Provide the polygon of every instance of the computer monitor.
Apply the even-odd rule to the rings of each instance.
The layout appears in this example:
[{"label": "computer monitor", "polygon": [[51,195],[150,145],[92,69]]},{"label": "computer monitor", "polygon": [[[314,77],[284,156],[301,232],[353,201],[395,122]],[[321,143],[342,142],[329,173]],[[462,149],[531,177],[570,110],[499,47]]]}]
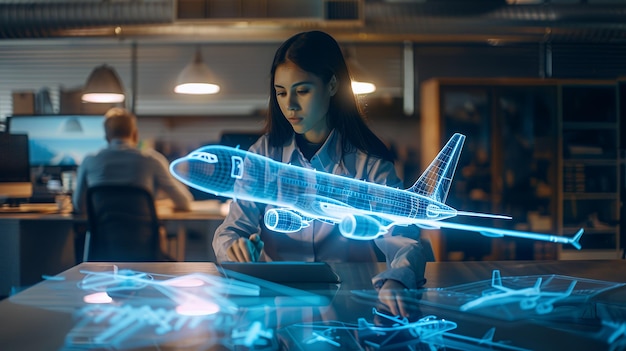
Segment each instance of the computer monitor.
[{"label": "computer monitor", "polygon": [[239,147],[240,149],[247,150],[257,141],[262,134],[262,132],[223,132],[220,137],[220,142],[218,144],[233,147]]},{"label": "computer monitor", "polygon": [[30,176],[29,153],[29,142],[27,134],[16,134],[0,133],[0,204],[8,203],[11,205],[18,205],[20,201],[24,200],[32,196],[33,189]]},{"label": "computer monitor", "polygon": [[62,115],[24,116],[11,116],[7,118],[8,129],[11,134],[28,134],[30,150],[29,157],[30,166],[79,166],[86,155],[96,153],[106,146],[105,134],[103,125],[104,115]]}]

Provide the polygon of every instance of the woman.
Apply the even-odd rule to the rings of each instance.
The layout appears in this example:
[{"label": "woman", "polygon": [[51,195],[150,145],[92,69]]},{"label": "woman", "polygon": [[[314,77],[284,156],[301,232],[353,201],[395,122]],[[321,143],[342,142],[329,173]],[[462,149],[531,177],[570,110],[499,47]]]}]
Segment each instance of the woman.
[{"label": "woman", "polygon": [[[248,150],[285,163],[399,188],[402,184],[395,172],[392,155],[385,145],[365,124],[351,88],[351,79],[339,45],[330,35],[318,30],[296,34],[278,48],[272,64],[269,109],[266,119],[266,133]],[[373,242],[348,239],[342,236],[334,225],[317,221],[295,233],[274,233],[263,226],[263,214],[271,206],[239,200],[231,204],[229,215],[215,233],[213,245],[218,261],[233,261],[246,262],[260,260],[344,262],[349,261],[376,261]],[[425,262],[416,227],[394,228],[394,234],[375,241],[385,255],[390,269],[374,278],[373,282],[378,287],[385,285],[400,288],[415,288],[423,284]],[[398,235],[401,229],[406,236]]]}]

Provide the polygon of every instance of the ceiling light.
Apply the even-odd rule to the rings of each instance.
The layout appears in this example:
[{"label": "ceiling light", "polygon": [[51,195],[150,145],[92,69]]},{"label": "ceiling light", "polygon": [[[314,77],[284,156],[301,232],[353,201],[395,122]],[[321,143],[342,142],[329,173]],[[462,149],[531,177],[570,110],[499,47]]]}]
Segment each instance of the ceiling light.
[{"label": "ceiling light", "polygon": [[124,91],[120,80],[117,74],[113,68],[105,64],[97,67],[93,70],[88,78],[83,91],[82,99],[84,102],[101,103],[118,103],[123,102],[125,98]]},{"label": "ceiling light", "polygon": [[375,85],[370,78],[367,72],[359,63],[354,57],[353,53],[353,49],[346,51],[345,58],[346,56],[346,62],[352,81],[351,83],[353,92],[355,94],[368,94],[373,92],[377,89]]},{"label": "ceiling light", "polygon": [[177,79],[177,84],[174,90],[176,93],[183,94],[193,94],[197,95],[208,94],[214,94],[220,92],[220,86],[214,83],[214,76],[211,71],[203,62],[199,47],[195,53],[194,58],[183,70],[179,75]]}]

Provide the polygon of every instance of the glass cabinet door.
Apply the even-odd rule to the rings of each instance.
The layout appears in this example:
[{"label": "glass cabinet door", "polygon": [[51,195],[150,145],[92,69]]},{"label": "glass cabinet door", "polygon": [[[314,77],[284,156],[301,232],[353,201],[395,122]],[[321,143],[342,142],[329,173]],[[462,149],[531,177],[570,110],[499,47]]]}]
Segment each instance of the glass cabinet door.
[{"label": "glass cabinet door", "polygon": [[[553,86],[491,86],[446,86],[441,89],[441,101],[443,142],[456,132],[466,134],[466,140],[453,181],[447,203],[456,209],[470,211],[503,214],[512,216],[512,220],[503,220],[472,217],[458,217],[453,220],[462,223],[511,229],[551,233],[556,232],[557,162],[557,112],[556,103],[557,89]],[[446,251],[451,255],[450,259],[476,260],[487,259],[549,259],[555,257],[557,251],[535,241],[526,239],[503,238],[495,240],[472,233],[445,230]]]},{"label": "glass cabinet door", "polygon": [[[492,120],[492,100],[489,88],[475,87],[461,87],[447,86],[442,89],[441,96],[441,105],[443,129],[442,141],[446,141],[455,133],[465,134],[466,138],[448,196],[447,203],[454,208],[461,210],[477,212],[490,212],[493,198],[492,150],[491,146]],[[451,260],[480,260],[491,253],[491,239],[469,232],[443,229],[441,233],[445,236],[446,250]],[[485,220],[472,217],[456,217],[455,222],[470,224],[484,224]]]},{"label": "glass cabinet door", "polygon": [[[494,92],[495,123],[494,144],[494,156],[496,168],[496,192],[499,196],[494,203],[494,211],[512,216],[512,220],[498,222],[503,228],[544,233],[556,233],[556,202],[558,187],[557,176],[557,129],[556,88],[549,86],[521,86],[519,87],[503,87]],[[556,250],[541,242],[525,239],[506,238],[502,240],[510,246],[512,258],[520,260],[545,259],[554,259]]]}]

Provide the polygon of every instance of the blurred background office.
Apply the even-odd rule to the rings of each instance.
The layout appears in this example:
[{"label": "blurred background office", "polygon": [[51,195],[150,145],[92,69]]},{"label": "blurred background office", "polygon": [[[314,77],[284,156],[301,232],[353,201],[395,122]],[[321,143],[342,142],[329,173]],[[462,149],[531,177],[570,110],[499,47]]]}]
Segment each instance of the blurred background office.
[{"label": "blurred background office", "polygon": [[[138,115],[141,147],[157,149],[171,160],[205,144],[215,143],[248,146],[261,130],[269,85],[268,68],[277,45],[294,33],[315,28],[329,32],[344,46],[355,80],[373,82],[376,90],[358,96],[374,130],[396,153],[398,170],[409,187],[452,133],[464,132],[468,137],[448,201],[454,208],[510,214],[515,218],[510,222],[481,221],[487,225],[569,235],[580,226],[586,227],[582,252],[547,243],[481,237],[470,232],[425,232],[433,242],[438,260],[613,258],[623,256],[621,194],[624,190],[622,120],[626,110],[626,1],[611,0],[294,0],[226,1],[222,0],[70,1],[34,0],[19,2],[0,0],[0,122],[5,131],[19,130],[11,125],[27,122],[28,128],[43,128],[35,119],[74,116],[85,127],[112,106],[124,106]],[[65,157],[31,160],[34,197],[46,198],[47,182],[76,167]],[[97,70],[118,81],[112,85],[123,98],[91,103],[84,97]],[[208,92],[186,90],[182,83],[209,83]],[[196,192],[196,199],[211,198]]]}]

